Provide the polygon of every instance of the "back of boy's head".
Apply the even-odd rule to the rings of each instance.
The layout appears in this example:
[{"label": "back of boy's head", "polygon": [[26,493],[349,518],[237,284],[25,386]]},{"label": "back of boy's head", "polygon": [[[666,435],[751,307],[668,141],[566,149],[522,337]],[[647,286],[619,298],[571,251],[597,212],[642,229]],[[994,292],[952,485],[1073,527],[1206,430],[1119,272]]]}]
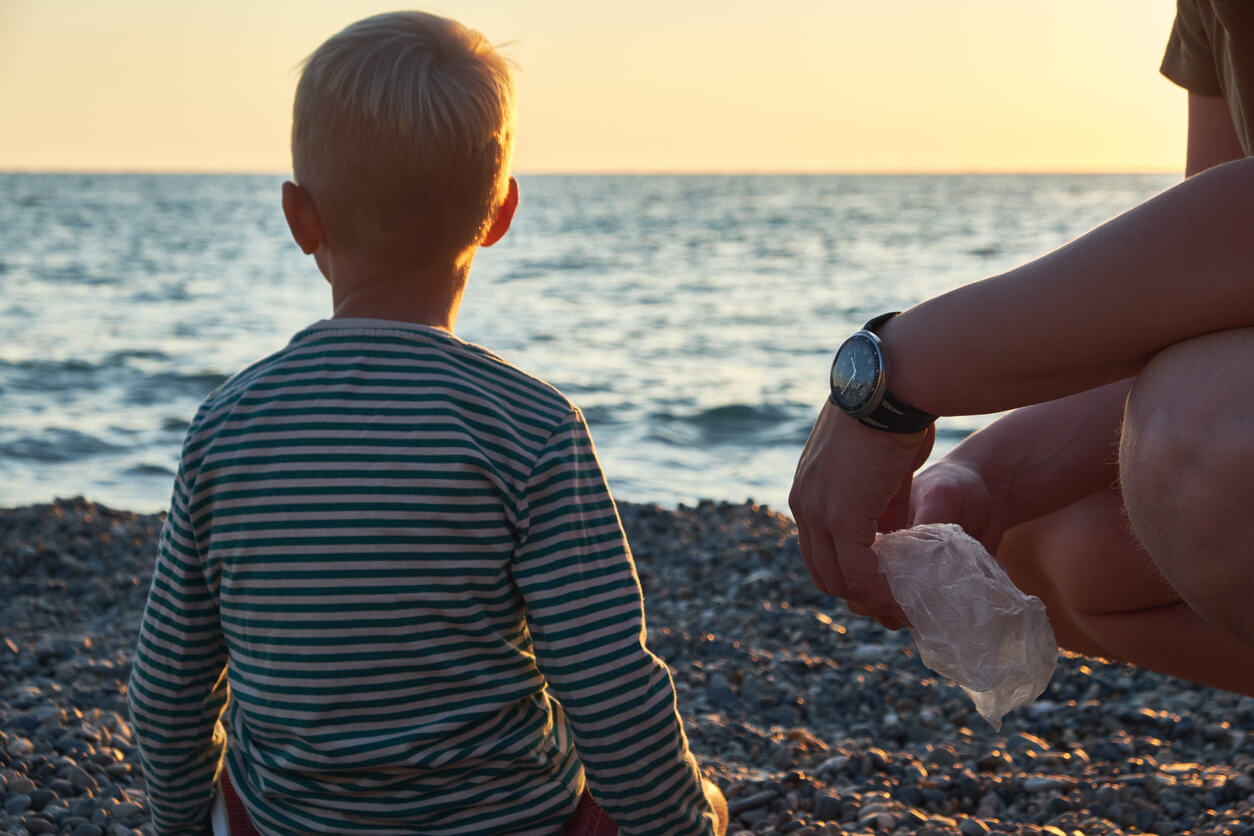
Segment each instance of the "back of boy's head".
[{"label": "back of boy's head", "polygon": [[296,91],[292,135],[293,168],[296,181],[310,194],[319,213],[328,243],[361,250],[392,265],[443,262],[479,242],[507,191],[514,134],[514,91],[507,63],[481,34],[449,19],[421,12],[394,12],[360,20],[328,39],[307,59]]}]

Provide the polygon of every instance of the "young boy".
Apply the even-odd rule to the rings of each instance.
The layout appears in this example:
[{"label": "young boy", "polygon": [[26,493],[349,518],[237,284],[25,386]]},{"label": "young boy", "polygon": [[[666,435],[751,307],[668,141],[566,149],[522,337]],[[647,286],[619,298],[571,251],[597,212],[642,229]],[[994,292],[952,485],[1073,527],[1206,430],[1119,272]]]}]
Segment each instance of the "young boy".
[{"label": "young boy", "polygon": [[473,256],[505,235],[518,202],[517,183],[509,175],[514,123],[512,83],[505,63],[481,35],[447,19],[416,12],[372,16],[333,36],[308,59],[296,92],[292,143],[296,183],[283,184],[283,209],[293,236],[331,284],[335,317],[299,332],[287,347],[233,377],[206,399],[187,434],[138,644],[129,697],[157,834],[196,834],[206,826],[224,753],[221,787],[262,834],[557,834],[577,812],[609,815],[624,834],[707,834],[726,828],[725,804],[717,824],[682,728],[669,671],[645,647],[641,592],[624,535],[581,413],[555,389],[451,333]]}]

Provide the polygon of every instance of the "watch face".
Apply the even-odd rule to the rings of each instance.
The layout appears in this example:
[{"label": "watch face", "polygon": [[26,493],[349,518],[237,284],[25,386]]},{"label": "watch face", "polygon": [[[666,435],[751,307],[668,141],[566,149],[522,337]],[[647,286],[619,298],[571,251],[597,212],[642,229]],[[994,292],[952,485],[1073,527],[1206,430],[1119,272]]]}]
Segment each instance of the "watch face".
[{"label": "watch face", "polygon": [[872,405],[882,380],[881,356],[877,346],[869,335],[857,333],[845,341],[838,351],[831,370],[831,390],[833,399],[840,408],[850,413],[857,413]]}]

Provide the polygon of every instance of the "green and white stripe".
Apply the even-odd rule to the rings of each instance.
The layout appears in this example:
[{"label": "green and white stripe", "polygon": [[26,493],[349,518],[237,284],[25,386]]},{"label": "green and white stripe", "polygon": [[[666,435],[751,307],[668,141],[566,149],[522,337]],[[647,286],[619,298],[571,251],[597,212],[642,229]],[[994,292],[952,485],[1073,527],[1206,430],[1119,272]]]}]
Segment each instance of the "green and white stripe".
[{"label": "green and white stripe", "polygon": [[233,377],[204,402],[187,435],[138,643],[129,696],[157,833],[199,834],[225,746],[231,777],[262,833],[445,834],[554,834],[571,812],[585,781],[625,834],[709,833],[696,765],[687,750],[668,671],[645,647],[640,584],[582,414],[559,392],[486,351],[437,329],[387,321],[321,322],[298,334],[286,348]]}]

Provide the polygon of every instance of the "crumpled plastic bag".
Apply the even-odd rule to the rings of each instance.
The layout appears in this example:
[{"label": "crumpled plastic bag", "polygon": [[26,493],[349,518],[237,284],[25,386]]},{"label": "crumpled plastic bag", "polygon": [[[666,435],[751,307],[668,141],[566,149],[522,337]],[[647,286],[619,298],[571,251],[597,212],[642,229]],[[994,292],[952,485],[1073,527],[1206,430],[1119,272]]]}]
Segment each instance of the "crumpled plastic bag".
[{"label": "crumpled plastic bag", "polygon": [[955,682],[973,699],[976,710],[998,731],[1005,713],[1034,700],[1046,689],[1057,663],[1058,647],[1042,601],[1019,590],[993,556],[977,541],[955,524],[928,524],[879,535],[872,548],[894,596],[911,623],[911,633],[924,665]]}]

